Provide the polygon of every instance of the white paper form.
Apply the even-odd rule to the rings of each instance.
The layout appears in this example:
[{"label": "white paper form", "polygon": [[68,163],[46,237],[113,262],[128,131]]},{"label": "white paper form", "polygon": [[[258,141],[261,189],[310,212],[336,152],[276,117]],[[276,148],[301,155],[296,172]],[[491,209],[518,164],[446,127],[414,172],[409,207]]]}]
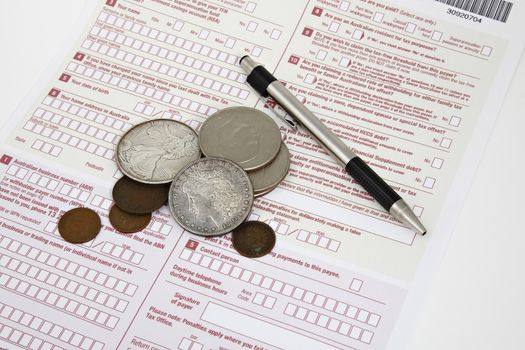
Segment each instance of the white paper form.
[{"label": "white paper form", "polygon": [[[107,222],[111,185],[118,176],[113,159],[116,139],[134,123],[157,117],[180,119],[197,129],[202,121],[220,107],[243,104],[269,111],[248,87],[236,61],[247,53],[264,63],[341,137],[347,141],[414,205],[433,234],[451,220],[438,220],[450,189],[460,186],[458,166],[469,151],[469,141],[478,147],[487,136],[478,129],[488,127],[502,95],[483,108],[482,102],[494,91],[504,88],[520,48],[512,43],[512,24],[493,23],[459,26],[445,5],[419,1],[408,9],[379,2],[316,1],[279,3],[266,2],[108,1],[93,5],[94,15],[52,81],[38,91],[35,104],[13,118],[5,135],[2,156],[2,287],[2,341],[24,348],[228,348],[329,348],[384,349],[401,314],[407,311],[420,282],[414,275],[437,250],[389,219],[301,129],[298,133],[282,128],[294,158],[291,173],[282,187],[257,203],[251,218],[268,221],[280,236],[273,255],[257,261],[240,258],[231,248],[227,238],[204,241],[182,232],[165,211],[158,212],[146,232],[129,237],[116,234]],[[82,204],[98,211],[105,224],[102,234],[87,245],[72,246],[59,239],[55,225],[62,212]],[[492,32],[481,37],[479,30]]]}]

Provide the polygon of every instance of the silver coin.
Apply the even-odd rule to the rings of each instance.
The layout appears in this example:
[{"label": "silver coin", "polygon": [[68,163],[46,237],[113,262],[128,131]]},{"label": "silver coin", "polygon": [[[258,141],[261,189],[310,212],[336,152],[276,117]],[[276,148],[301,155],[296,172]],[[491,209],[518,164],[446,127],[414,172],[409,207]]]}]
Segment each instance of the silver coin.
[{"label": "silver coin", "polygon": [[166,119],[157,119],[138,124],[123,135],[117,146],[117,164],[122,173],[135,180],[143,183],[156,184],[171,182],[174,177],[184,166],[193,161],[200,158],[201,154],[198,143],[198,136],[190,127],[178,121]]},{"label": "silver coin", "polygon": [[169,207],[174,218],[184,229],[198,235],[209,236],[224,234],[232,230],[242,223],[250,213],[253,203],[253,189],[247,174],[240,166],[229,160],[221,158],[203,158],[189,164],[178,173],[171,184],[169,196]]},{"label": "silver coin", "polygon": [[210,116],[203,124],[200,131],[199,143],[203,153],[208,157],[221,157],[232,160],[248,171],[260,168],[272,161],[278,154],[281,142],[281,135],[278,126],[271,118],[261,111],[247,107],[231,107],[219,111]]},{"label": "silver coin", "polygon": [[290,152],[284,142],[281,142],[280,150],[276,158],[272,162],[261,168],[247,173],[252,183],[255,194],[274,188],[285,178],[289,170],[290,164]]}]

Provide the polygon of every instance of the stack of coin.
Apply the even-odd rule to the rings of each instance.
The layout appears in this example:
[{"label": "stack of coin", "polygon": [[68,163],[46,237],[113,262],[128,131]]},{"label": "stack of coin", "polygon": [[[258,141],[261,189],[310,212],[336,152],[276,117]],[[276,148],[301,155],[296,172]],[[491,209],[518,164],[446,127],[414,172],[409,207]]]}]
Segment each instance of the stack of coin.
[{"label": "stack of coin", "polygon": [[198,136],[190,127],[177,121],[165,119],[157,119],[136,125],[121,138],[117,146],[117,165],[125,176],[116,182],[112,192],[115,204],[109,214],[110,221],[114,228],[123,233],[133,233],[143,230],[150,222],[152,213],[167,203],[170,184],[178,172],[189,163],[200,158],[201,154],[198,143]]},{"label": "stack of coin", "polygon": [[231,107],[216,112],[203,123],[200,133],[199,142],[203,154],[208,157],[222,157],[233,161],[246,170],[252,183],[255,197],[261,196],[268,193],[277,187],[287,174],[290,166],[290,154],[286,146],[281,140],[281,135],[278,127],[274,121],[263,112],[249,107]]},{"label": "stack of coin", "polygon": [[[273,120],[261,111],[246,107],[232,107],[216,112],[203,124],[199,137],[191,128],[182,123],[167,119],[153,120],[136,125],[122,136],[117,146],[116,157],[118,167],[124,176],[115,183],[112,193],[115,204],[109,212],[109,219],[114,228],[123,233],[133,233],[143,230],[150,222],[152,213],[167,203],[174,218],[187,231],[203,236],[221,235],[233,231],[233,245],[240,254],[251,257],[260,257],[271,251],[275,242],[275,233],[271,227],[259,222],[244,222],[252,209],[254,198],[274,190],[285,177],[290,167],[290,153],[282,141],[279,129]],[[100,219],[96,213],[86,208],[77,208],[65,214],[59,222],[59,230],[64,239],[73,243],[82,243],[93,239],[100,230]],[[201,148],[206,158],[201,159]]]}]

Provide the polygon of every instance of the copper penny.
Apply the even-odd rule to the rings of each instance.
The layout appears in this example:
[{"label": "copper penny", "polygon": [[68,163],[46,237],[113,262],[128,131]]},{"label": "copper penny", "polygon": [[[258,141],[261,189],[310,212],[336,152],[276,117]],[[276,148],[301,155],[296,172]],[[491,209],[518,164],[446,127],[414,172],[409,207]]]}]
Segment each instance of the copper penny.
[{"label": "copper penny", "polygon": [[124,176],[115,183],[112,193],[114,201],[119,208],[128,213],[135,214],[146,214],[151,213],[160,208],[167,202],[170,184],[145,184],[134,180],[126,176]]},{"label": "copper penny", "polygon": [[246,221],[235,229],[233,230],[232,239],[233,247],[242,255],[251,258],[256,258],[261,257],[272,251],[276,241],[276,236],[274,230],[269,225],[259,221]]},{"label": "copper penny", "polygon": [[101,228],[101,221],[99,215],[93,210],[86,208],[75,208],[63,214],[58,223],[58,230],[63,239],[68,242],[78,244],[89,242],[97,236]]},{"label": "copper penny", "polygon": [[116,205],[115,205],[110,209],[109,218],[110,222],[113,227],[120,232],[125,233],[135,233],[143,230],[150,223],[151,219],[151,213],[145,214],[133,214],[125,212]]}]

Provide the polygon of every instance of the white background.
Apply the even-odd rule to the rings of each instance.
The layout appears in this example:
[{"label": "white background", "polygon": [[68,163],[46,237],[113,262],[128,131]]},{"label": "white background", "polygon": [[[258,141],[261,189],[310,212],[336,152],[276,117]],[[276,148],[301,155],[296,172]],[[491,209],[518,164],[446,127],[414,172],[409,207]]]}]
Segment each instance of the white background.
[{"label": "white background", "polygon": [[[525,58],[522,59],[485,152],[446,253],[420,310],[419,321],[414,330],[408,350],[431,349],[465,350],[525,349],[525,232],[522,220],[525,214]],[[68,42],[70,31],[74,28],[87,0],[0,0],[0,125],[4,123],[43,73],[50,68],[59,48]]]}]

